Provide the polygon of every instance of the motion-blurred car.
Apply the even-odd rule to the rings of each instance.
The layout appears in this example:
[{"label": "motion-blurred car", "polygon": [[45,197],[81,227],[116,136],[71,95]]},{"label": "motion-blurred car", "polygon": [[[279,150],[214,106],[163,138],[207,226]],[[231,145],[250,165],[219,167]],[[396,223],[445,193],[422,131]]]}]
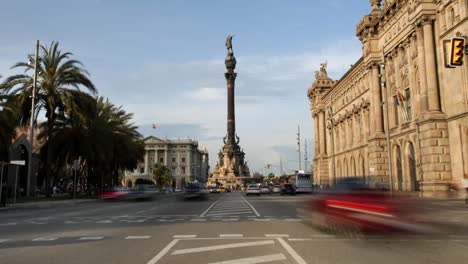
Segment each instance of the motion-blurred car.
[{"label": "motion-blurred car", "polygon": [[293,185],[295,184],[287,183],[285,184],[281,187],[281,189],[280,194],[282,195],[287,194],[296,195],[296,187]]},{"label": "motion-blurred car", "polygon": [[275,185],[273,188],[272,192],[275,193],[280,193],[281,191],[281,186],[279,185]]},{"label": "motion-blurred car", "polygon": [[188,183],[186,187],[185,186],[184,199],[189,199],[198,198],[203,199],[207,198],[208,192],[207,188],[202,184],[200,183]]},{"label": "motion-blurred car", "polygon": [[225,193],[226,191],[225,187],[219,187],[219,192],[221,193]]},{"label": "motion-blurred car", "polygon": [[210,187],[209,188],[209,192],[212,193],[220,193],[219,188],[214,186]]},{"label": "motion-blurred car", "polygon": [[128,197],[128,199],[143,200],[151,200],[155,198],[157,194],[156,188],[154,185],[144,184],[137,184],[139,185],[135,185],[135,187],[133,191],[129,192]]},{"label": "motion-blurred car", "polygon": [[344,234],[360,234],[368,232],[409,232],[423,234],[433,232],[433,228],[418,217],[418,213],[422,212],[421,207],[416,200],[403,197],[392,197],[388,192],[374,188],[370,188],[368,184],[361,178],[353,178],[342,179],[334,185],[331,190],[322,192],[316,196],[308,199],[306,203],[305,216],[308,221],[318,227],[324,229],[340,231]]},{"label": "motion-blurred car", "polygon": [[126,188],[122,187],[113,187],[106,189],[100,194],[100,198],[104,200],[122,200],[127,199],[129,194],[130,194],[130,190]]},{"label": "motion-blurred car", "polygon": [[263,194],[271,194],[271,190],[269,186],[265,185],[260,188],[260,193]]},{"label": "motion-blurred car", "polygon": [[247,186],[246,192],[246,196],[249,196],[251,194],[260,195],[261,191],[260,193],[260,187],[258,185],[254,184],[251,184]]}]

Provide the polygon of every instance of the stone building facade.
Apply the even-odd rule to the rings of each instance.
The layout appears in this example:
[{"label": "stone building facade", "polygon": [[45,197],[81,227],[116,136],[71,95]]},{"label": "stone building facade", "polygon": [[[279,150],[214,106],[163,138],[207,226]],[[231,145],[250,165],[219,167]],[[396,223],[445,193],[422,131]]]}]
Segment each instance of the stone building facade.
[{"label": "stone building facade", "polygon": [[140,163],[133,172],[126,172],[125,179],[125,184],[132,187],[137,179],[145,179],[152,180],[152,172],[154,164],[159,163],[164,165],[169,168],[172,172],[173,181],[176,188],[183,188],[187,182],[195,180],[202,182],[206,182],[209,174],[209,157],[207,149],[203,146],[199,146],[197,141],[189,139],[162,139],[152,136],[144,138],[146,154],[145,152],[144,162]]},{"label": "stone building facade", "polygon": [[[468,35],[468,0],[385,0],[371,0],[371,12],[363,17],[356,27],[356,35],[362,43],[362,56],[340,80],[334,80],[328,77],[325,64],[316,75],[316,79],[308,91],[314,123],[315,141],[314,173],[316,181],[323,184],[331,184],[340,178],[355,175],[364,177],[373,176],[386,184],[390,183],[390,170],[393,176],[393,189],[399,191],[420,191],[433,194],[447,190],[452,185],[460,185],[462,178],[468,178],[468,93],[466,57],[464,67],[448,68],[447,60],[450,51],[447,45],[452,37]],[[390,152],[386,139],[389,130]]]}]

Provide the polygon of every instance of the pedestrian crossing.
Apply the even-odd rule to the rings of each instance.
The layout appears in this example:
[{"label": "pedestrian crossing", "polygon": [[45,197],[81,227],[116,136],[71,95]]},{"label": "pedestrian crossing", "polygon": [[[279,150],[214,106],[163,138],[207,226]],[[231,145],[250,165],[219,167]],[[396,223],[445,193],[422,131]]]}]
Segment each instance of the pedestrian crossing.
[{"label": "pedestrian crossing", "polygon": [[237,195],[236,197],[230,197],[229,200],[221,198],[218,201],[214,202],[202,216],[211,217],[223,217],[227,216],[231,217],[242,216],[260,216],[260,215],[251,204],[247,201],[241,196]]}]

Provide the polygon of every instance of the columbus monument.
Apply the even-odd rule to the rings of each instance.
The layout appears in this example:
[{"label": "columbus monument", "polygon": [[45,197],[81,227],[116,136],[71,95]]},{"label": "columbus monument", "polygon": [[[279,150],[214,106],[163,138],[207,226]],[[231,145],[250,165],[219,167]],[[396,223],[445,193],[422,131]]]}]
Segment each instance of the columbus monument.
[{"label": "columbus monument", "polygon": [[236,58],[235,60],[232,44],[232,36],[228,36],[226,42],[226,46],[228,54],[225,60],[226,71],[225,76],[227,83],[227,134],[223,139],[224,145],[218,154],[218,160],[212,177],[210,180],[211,185],[216,182],[221,184],[224,186],[234,186],[243,182],[244,177],[250,177],[250,172],[247,163],[245,160],[245,154],[239,145],[239,138],[235,131],[235,80],[237,75],[234,71],[236,66]]}]

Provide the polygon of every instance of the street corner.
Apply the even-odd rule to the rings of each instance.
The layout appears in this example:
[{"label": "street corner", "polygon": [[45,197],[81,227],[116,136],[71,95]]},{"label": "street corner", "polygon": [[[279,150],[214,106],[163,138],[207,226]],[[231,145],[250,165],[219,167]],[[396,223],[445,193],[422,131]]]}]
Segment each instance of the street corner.
[{"label": "street corner", "polygon": [[276,262],[296,264],[305,264],[305,261],[283,237],[279,236],[257,237],[246,237],[236,234],[226,234],[217,238],[209,237],[197,237],[194,235],[184,235],[174,236],[173,240],[167,244],[165,248],[160,251],[155,253],[156,255],[146,263],[148,264],[165,263],[198,263],[221,264],[248,263],[252,264]]}]

